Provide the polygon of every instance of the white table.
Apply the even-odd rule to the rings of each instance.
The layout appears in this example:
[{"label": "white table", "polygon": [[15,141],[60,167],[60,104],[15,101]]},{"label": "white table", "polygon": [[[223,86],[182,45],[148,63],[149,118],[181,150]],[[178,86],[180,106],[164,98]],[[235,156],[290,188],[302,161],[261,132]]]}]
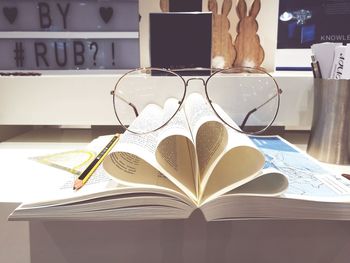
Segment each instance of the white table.
[{"label": "white table", "polygon": [[[196,212],[187,220],[142,221],[128,222],[118,221],[96,222],[72,222],[66,221],[30,222],[8,222],[7,217],[14,208],[27,197],[34,194],[28,185],[31,172],[25,156],[32,156],[40,152],[59,151],[81,148],[94,137],[103,132],[87,130],[72,131],[58,130],[46,130],[45,132],[37,131],[21,136],[0,144],[1,166],[6,168],[1,170],[0,199],[0,262],[10,263],[15,262],[55,263],[72,262],[76,263],[101,262],[218,262],[322,262],[332,263],[349,262],[350,254],[350,221],[335,221],[301,220],[297,221],[279,220],[249,220],[217,222],[205,222],[200,212]],[[292,140],[301,147],[305,147],[305,135],[293,134]],[[344,171],[350,171],[350,166],[339,167]],[[9,159],[16,160],[16,166],[10,163]]]}]

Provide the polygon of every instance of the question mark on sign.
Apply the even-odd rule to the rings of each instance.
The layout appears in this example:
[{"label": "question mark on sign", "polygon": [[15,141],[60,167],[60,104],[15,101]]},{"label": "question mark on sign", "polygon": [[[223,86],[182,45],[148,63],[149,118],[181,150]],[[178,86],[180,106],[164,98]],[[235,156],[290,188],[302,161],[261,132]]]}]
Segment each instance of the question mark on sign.
[{"label": "question mark on sign", "polygon": [[93,59],[94,61],[93,65],[96,66],[96,58],[98,51],[98,44],[96,42],[92,42],[90,45],[90,50],[94,49],[92,48],[95,47],[95,51],[93,55]]}]

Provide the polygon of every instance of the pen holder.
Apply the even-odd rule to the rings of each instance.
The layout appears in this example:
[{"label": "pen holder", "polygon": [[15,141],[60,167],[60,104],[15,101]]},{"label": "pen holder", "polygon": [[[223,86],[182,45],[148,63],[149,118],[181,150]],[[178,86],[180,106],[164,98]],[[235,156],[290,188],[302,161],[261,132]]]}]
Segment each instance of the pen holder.
[{"label": "pen holder", "polygon": [[307,151],[310,155],[323,162],[346,165],[344,164],[350,164],[350,80],[340,80],[314,79],[314,101],[313,118],[310,136],[308,144]]}]

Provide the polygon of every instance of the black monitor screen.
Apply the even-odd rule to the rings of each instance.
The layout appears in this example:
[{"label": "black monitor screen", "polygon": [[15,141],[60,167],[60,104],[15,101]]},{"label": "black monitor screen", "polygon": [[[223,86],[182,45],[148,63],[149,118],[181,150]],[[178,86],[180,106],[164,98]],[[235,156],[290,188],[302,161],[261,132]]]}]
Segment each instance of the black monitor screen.
[{"label": "black monitor screen", "polygon": [[156,67],[176,69],[177,68],[193,68],[197,67],[210,68],[211,64],[211,41],[212,17],[211,13],[191,12],[187,13],[150,13],[150,46],[151,66]]},{"label": "black monitor screen", "polygon": [[169,11],[172,12],[196,12],[194,11],[201,12],[202,10],[202,0],[169,0]]}]

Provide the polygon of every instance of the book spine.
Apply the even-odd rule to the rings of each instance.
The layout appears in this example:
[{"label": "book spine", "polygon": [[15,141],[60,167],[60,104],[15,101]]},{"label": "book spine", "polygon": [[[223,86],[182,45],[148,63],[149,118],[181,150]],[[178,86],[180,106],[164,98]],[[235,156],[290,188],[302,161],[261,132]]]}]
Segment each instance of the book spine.
[{"label": "book spine", "polygon": [[344,66],[345,60],[346,46],[336,46],[335,49],[334,58],[331,73],[331,79],[341,79],[343,78]]},{"label": "book spine", "polygon": [[348,43],[345,47],[346,52],[345,50],[344,63],[343,70],[342,79],[346,79],[349,80],[350,78],[350,46]]}]

